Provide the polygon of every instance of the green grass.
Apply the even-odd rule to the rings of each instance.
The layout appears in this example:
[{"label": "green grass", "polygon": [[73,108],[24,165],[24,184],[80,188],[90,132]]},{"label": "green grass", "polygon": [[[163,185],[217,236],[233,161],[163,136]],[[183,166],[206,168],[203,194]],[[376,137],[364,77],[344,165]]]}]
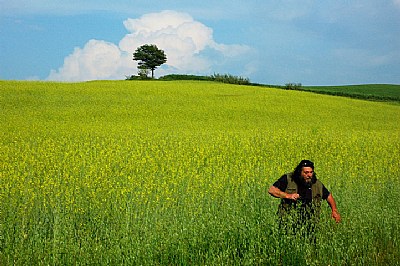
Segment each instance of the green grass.
[{"label": "green grass", "polygon": [[[400,171],[398,157],[400,150],[399,122],[400,107],[396,105],[300,92],[199,81],[102,81],[78,83],[25,82],[0,81],[0,188],[0,265],[306,265],[397,265],[400,260],[399,207],[397,203]],[[269,196],[267,190],[274,181],[304,158],[314,160],[319,177],[336,198],[344,222],[337,225],[331,220],[328,205],[324,205],[316,246],[277,232],[276,213],[279,201]]]},{"label": "green grass", "polygon": [[364,85],[358,85],[336,86],[304,86],[300,89],[303,90],[310,91],[318,93],[335,95],[340,96],[345,96],[354,98],[372,100],[389,101],[400,102],[400,85],[386,84],[366,84]]}]

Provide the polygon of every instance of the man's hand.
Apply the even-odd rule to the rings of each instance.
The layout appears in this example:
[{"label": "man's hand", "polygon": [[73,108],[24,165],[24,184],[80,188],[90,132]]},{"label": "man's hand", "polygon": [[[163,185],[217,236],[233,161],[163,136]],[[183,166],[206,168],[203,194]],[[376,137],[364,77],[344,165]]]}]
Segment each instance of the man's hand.
[{"label": "man's hand", "polygon": [[286,194],[286,197],[284,198],[290,199],[296,201],[300,198],[300,195],[296,193],[292,193],[294,194]]},{"label": "man's hand", "polygon": [[333,210],[332,213],[331,217],[337,222],[335,223],[339,223],[341,221],[341,217],[338,211],[337,210]]}]

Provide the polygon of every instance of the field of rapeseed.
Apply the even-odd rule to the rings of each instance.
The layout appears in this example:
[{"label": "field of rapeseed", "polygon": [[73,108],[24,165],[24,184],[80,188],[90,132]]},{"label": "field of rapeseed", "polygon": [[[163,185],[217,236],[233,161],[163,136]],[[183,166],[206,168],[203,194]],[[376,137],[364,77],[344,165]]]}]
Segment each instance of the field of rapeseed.
[{"label": "field of rapeseed", "polygon": [[[164,82],[104,81],[80,83],[56,83],[0,81],[0,265],[288,265],[397,265],[400,260],[399,192],[400,106],[299,92],[194,81]],[[316,245],[280,234],[276,221],[278,201],[266,193],[270,185],[285,172],[289,172],[302,158],[315,161],[317,175],[334,195],[342,216],[342,224],[335,224],[330,218],[329,208],[325,202]]]}]

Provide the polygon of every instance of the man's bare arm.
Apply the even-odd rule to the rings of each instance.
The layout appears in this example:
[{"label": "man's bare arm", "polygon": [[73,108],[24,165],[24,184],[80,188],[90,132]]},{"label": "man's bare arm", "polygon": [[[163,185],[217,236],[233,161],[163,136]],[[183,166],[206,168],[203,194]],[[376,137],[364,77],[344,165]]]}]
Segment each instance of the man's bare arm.
[{"label": "man's bare arm", "polygon": [[341,218],[340,213],[339,213],[337,208],[336,203],[332,195],[333,194],[330,194],[327,199],[327,201],[332,211],[332,215],[331,215],[334,220],[338,223],[340,222]]},{"label": "man's bare arm", "polygon": [[299,198],[299,194],[295,193],[293,194],[289,194],[280,190],[280,189],[274,186],[271,186],[268,191],[269,194],[274,197],[279,198],[289,199],[293,200],[297,200]]}]

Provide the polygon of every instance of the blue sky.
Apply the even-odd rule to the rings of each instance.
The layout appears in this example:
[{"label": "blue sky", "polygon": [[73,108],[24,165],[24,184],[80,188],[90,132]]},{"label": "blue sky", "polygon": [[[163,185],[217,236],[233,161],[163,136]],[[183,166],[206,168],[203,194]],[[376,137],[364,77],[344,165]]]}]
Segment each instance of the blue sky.
[{"label": "blue sky", "polygon": [[280,0],[214,1],[204,0],[177,0],[173,1],[125,0],[106,1],[100,0],[0,0],[0,79],[80,81],[102,79],[122,79],[137,72],[137,64],[132,59],[132,54],[139,45],[153,43],[166,52],[168,62],[155,71],[156,76],[172,73],[206,75],[217,73],[248,77],[253,82],[269,84],[301,83],[305,85],[336,85],[377,83],[400,84],[400,0]]}]

